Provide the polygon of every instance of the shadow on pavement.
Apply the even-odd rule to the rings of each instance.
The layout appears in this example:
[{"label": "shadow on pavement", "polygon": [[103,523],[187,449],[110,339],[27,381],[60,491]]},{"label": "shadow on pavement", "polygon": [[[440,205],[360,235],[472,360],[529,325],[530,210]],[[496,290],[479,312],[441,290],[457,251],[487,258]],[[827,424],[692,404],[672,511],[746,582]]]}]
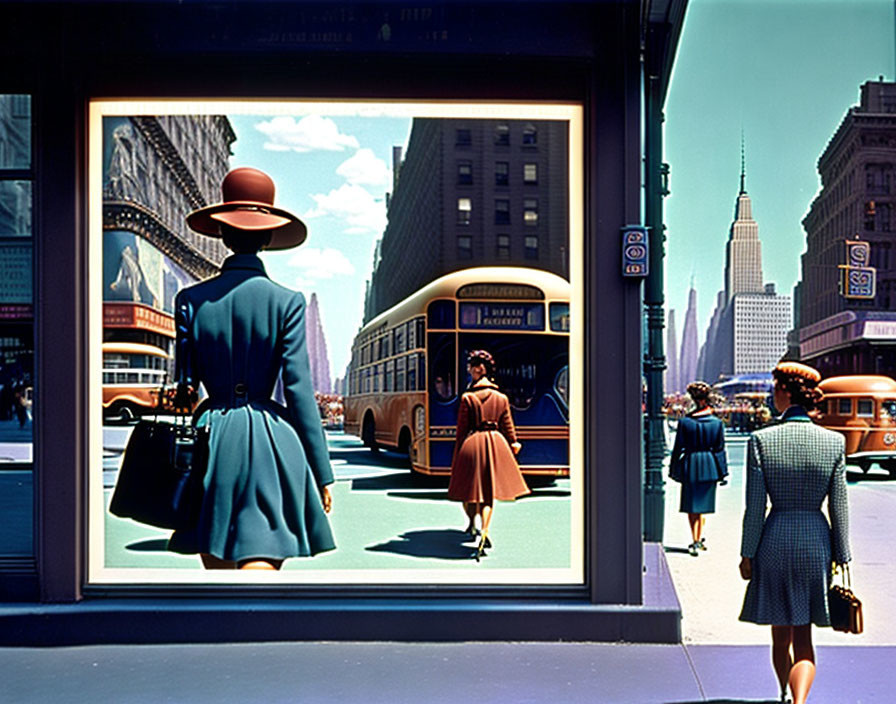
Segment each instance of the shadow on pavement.
[{"label": "shadow on pavement", "polygon": [[330,447],[329,456],[331,460],[342,460],[353,465],[364,466],[373,466],[379,468],[389,468],[404,469],[410,473],[409,462],[407,456],[402,454],[382,450],[376,453],[366,450],[360,451],[356,449],[341,450]]},{"label": "shadow on pavement", "polygon": [[168,538],[154,538],[131,543],[126,546],[127,550],[139,552],[167,552]]},{"label": "shadow on pavement", "polygon": [[665,553],[677,553],[688,554],[688,550],[686,547],[682,547],[664,546],[663,548]]},{"label": "shadow on pavement", "polygon": [[373,477],[367,477],[352,480],[351,486],[352,490],[369,491],[382,491],[434,487],[441,485],[447,487],[447,477],[434,478],[411,474],[409,469],[404,471]]},{"label": "shadow on pavement", "polygon": [[427,529],[407,532],[384,543],[367,547],[367,551],[392,553],[414,557],[443,559],[448,560],[471,560],[475,551],[475,545],[463,543],[470,537],[465,531],[454,529]]}]

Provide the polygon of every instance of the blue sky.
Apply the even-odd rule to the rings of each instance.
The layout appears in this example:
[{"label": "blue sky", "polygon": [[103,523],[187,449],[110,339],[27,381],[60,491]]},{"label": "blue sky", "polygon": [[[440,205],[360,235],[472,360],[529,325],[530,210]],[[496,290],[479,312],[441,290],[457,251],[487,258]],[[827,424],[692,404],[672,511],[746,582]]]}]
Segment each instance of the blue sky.
[{"label": "blue sky", "polygon": [[701,345],[724,275],[725,248],[739,186],[741,132],[744,136],[746,157],[746,190],[750,194],[762,244],[765,282],[775,282],[779,293],[790,295],[800,275],[800,254],[805,251],[805,234],[801,222],[820,186],[816,163],[849,108],[859,102],[859,86],[867,80],[894,80],[894,0],[690,0],[665,108],[665,160],[671,165],[670,194],[664,203],[667,229],[665,284],[667,310],[675,308],[679,343],[692,272],[698,293],[698,332]]}]

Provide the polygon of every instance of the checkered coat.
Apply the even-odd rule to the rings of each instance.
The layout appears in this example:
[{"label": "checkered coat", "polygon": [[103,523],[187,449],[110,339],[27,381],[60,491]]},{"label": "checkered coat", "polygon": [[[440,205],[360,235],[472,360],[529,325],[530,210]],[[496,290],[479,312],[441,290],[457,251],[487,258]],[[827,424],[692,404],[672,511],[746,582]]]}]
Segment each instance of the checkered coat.
[{"label": "checkered coat", "polygon": [[[752,433],[747,449],[746,504],[744,516],[741,555],[752,559],[752,577],[747,588],[740,619],[761,624],[782,625],[830,625],[827,597],[831,564],[849,562],[847,488],[845,479],[844,442],[842,435],[813,424],[807,415],[797,414],[777,425]],[[829,524],[821,510],[825,497],[828,501]],[[771,511],[766,516],[767,498],[771,503]]]}]

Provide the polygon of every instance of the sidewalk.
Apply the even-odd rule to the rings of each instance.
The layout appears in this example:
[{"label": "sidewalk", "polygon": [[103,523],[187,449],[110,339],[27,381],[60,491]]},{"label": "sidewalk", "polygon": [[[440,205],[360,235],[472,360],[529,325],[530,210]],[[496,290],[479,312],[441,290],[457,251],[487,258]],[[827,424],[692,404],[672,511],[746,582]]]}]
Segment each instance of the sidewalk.
[{"label": "sidewalk", "polygon": [[[139,646],[99,646],[43,649],[0,648],[0,701],[27,704],[99,701],[121,704],[156,704],[170,702],[196,704],[296,703],[432,704],[483,703],[617,704],[776,703],[778,692],[765,647],[677,645],[498,643],[429,644],[320,642],[312,643]],[[818,649],[819,672],[809,700],[814,704],[861,704],[893,701],[895,648],[823,647]]]}]

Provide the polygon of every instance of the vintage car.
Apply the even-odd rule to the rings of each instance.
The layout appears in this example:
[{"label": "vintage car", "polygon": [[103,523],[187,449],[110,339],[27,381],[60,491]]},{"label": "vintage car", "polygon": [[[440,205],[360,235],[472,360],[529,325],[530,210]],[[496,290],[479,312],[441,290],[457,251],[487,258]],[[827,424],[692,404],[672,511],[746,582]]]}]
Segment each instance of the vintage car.
[{"label": "vintage car", "polygon": [[847,464],[859,466],[866,473],[875,462],[896,477],[896,380],[886,376],[874,375],[848,375],[826,378],[818,384],[824,395],[817,421],[822,426],[843,433],[846,443]]}]

